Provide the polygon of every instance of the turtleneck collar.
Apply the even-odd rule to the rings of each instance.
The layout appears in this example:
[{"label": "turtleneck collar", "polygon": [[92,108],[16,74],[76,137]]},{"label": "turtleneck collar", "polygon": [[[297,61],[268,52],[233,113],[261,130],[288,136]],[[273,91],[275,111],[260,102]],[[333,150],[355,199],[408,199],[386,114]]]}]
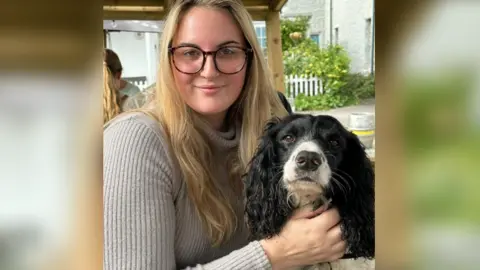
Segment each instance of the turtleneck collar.
[{"label": "turtleneck collar", "polygon": [[240,134],[240,125],[239,121],[234,122],[230,122],[227,126],[227,131],[219,131],[212,128],[210,124],[206,121],[200,118],[198,122],[197,127],[204,133],[211,144],[220,150],[228,150],[238,146],[239,142]]}]

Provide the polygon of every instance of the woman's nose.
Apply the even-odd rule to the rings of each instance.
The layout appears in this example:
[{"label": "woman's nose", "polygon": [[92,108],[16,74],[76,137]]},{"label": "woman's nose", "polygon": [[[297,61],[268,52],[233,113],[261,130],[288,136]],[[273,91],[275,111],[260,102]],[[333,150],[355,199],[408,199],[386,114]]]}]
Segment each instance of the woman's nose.
[{"label": "woman's nose", "polygon": [[207,55],[205,61],[205,63],[202,70],[201,69],[200,75],[206,78],[210,78],[213,77],[218,76],[218,71],[215,65],[214,60],[214,56],[212,55]]}]

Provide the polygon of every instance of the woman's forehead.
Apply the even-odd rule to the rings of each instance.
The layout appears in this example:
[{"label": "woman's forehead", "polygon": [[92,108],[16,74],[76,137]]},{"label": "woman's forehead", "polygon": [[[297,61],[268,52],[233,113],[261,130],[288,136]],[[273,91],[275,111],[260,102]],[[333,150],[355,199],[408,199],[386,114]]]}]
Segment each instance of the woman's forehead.
[{"label": "woman's forehead", "polygon": [[217,48],[221,44],[230,41],[234,41],[244,46],[244,36],[242,31],[229,11],[222,9],[218,9],[197,7],[191,9],[185,14],[180,22],[173,41],[175,47],[181,43],[189,43],[198,45],[201,48],[205,50],[212,50]]}]

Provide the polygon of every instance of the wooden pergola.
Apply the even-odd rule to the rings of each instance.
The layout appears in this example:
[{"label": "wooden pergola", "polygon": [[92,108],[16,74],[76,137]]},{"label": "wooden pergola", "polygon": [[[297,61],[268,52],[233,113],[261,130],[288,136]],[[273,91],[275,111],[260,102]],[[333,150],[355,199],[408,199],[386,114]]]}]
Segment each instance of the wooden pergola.
[{"label": "wooden pergola", "polygon": [[[267,52],[268,62],[274,81],[276,89],[280,91],[285,92],[283,63],[282,58],[282,54],[280,26],[280,10],[288,0],[241,0],[244,4],[254,20],[262,21],[266,21],[267,41]],[[103,13],[104,20],[164,20],[164,19],[175,0],[104,0]]]}]

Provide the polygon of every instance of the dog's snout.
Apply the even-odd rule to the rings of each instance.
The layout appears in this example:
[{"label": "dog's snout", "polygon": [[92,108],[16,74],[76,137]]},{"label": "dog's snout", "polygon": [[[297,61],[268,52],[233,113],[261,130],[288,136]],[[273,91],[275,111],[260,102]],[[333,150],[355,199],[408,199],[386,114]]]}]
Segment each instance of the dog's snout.
[{"label": "dog's snout", "polygon": [[298,169],[310,171],[315,171],[321,165],[322,161],[320,154],[316,152],[306,151],[302,151],[300,152],[299,152],[295,159],[296,164]]}]

